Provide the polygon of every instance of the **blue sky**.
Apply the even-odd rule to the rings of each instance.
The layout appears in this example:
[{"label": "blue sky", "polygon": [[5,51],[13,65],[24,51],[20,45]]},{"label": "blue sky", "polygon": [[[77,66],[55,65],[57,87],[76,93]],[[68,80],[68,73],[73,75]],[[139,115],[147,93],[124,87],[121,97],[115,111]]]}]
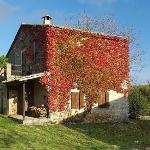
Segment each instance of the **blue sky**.
[{"label": "blue sky", "polygon": [[28,23],[41,23],[41,17],[45,14],[50,14],[53,18],[53,23],[60,25],[62,25],[65,23],[65,19],[73,16],[77,16],[85,11],[88,15],[92,16],[96,16],[113,15],[118,19],[121,24],[125,26],[134,28],[135,32],[137,33],[137,37],[142,49],[145,51],[144,60],[145,66],[141,72],[136,74],[136,78],[138,81],[138,83],[144,83],[150,80],[150,44],[149,46],[150,40],[150,21],[149,17],[150,11],[150,1],[146,0],[53,0],[55,1],[49,0],[0,0],[0,55],[6,54],[21,23],[21,22]]}]

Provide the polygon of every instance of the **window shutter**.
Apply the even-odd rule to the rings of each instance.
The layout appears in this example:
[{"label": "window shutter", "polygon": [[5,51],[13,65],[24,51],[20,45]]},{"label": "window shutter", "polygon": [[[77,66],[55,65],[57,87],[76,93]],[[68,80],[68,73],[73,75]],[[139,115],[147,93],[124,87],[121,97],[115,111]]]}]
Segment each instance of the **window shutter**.
[{"label": "window shutter", "polygon": [[80,109],[85,107],[84,94],[81,90],[80,92],[80,96],[79,94],[80,102]]},{"label": "window shutter", "polygon": [[105,92],[100,91],[100,95],[98,99],[98,105],[100,106],[105,104]]},{"label": "window shutter", "polygon": [[79,92],[71,92],[71,108],[74,109],[79,109]]},{"label": "window shutter", "polygon": [[99,96],[97,103],[98,101],[98,106],[105,106],[109,104],[109,92],[100,92],[100,98]]}]

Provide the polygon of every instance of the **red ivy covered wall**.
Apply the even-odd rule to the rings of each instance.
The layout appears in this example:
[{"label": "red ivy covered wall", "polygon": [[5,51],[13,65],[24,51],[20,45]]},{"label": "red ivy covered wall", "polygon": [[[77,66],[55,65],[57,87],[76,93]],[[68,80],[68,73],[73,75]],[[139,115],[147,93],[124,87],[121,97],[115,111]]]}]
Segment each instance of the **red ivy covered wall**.
[{"label": "red ivy covered wall", "polygon": [[95,98],[96,92],[97,94],[97,89],[102,90],[107,90],[111,89],[120,92],[124,92],[121,86],[124,80],[127,81],[129,80],[128,43],[128,41],[126,38],[114,36],[98,34],[96,33],[84,32],[79,30],[63,28],[56,27],[50,26],[32,26],[29,31],[32,32],[33,39],[37,39],[40,43],[41,51],[41,60],[43,68],[46,72],[45,71],[45,76],[41,79],[41,83],[46,87],[48,92],[48,96],[49,108],[54,111],[60,111],[64,110],[69,99],[70,91],[72,87],[73,82],[77,82],[82,89],[84,93],[88,96],[90,100]]}]

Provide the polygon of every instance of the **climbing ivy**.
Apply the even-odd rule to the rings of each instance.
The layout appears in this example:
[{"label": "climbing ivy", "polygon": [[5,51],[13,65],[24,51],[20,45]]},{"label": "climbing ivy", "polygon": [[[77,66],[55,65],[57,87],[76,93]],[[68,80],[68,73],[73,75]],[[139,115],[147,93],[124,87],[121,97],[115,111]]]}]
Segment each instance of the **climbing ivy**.
[{"label": "climbing ivy", "polygon": [[51,26],[33,26],[32,31],[34,34],[34,39],[37,39],[39,41],[41,49],[41,58],[42,66],[45,72],[44,78],[43,76],[40,81],[44,87],[45,86],[48,92],[47,96],[50,110],[55,111],[60,111],[64,110],[68,102],[71,88],[73,87],[73,83],[77,83],[79,89],[85,93],[87,102],[87,109],[91,110],[90,109],[99,94],[99,91],[114,90],[118,92],[122,92],[126,93],[128,91],[123,90],[122,86],[123,82],[129,80],[128,45],[128,39],[126,38],[115,36],[105,35],[96,33],[84,32],[80,30],[71,29],[67,28],[62,28]]}]

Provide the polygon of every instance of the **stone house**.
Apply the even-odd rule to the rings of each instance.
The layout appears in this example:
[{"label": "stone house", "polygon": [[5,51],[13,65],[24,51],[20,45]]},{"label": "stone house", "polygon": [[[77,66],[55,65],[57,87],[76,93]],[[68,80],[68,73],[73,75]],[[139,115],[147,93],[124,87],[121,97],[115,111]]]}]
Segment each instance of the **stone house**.
[{"label": "stone house", "polygon": [[[40,38],[40,35],[34,39],[31,35],[35,35],[34,31],[43,30],[42,34],[45,34],[43,27],[49,28],[52,26],[57,29],[61,30],[65,28],[51,25],[51,18],[48,16],[43,16],[43,24],[36,25],[30,24],[21,24],[21,25],[11,46],[7,54],[9,62],[7,65],[6,74],[6,78],[2,82],[0,86],[0,113],[11,115],[19,115],[23,116],[24,121],[26,117],[32,115],[28,112],[30,107],[42,105],[45,105],[46,101],[46,89],[40,84],[39,80],[44,74],[44,69],[41,63],[42,55],[41,57],[40,45],[38,42],[38,38]],[[103,94],[97,103],[93,107],[91,113],[86,116],[84,120],[87,122],[94,122],[117,121],[126,121],[128,117],[128,104],[127,97],[122,93],[118,93],[110,89],[107,93]],[[63,120],[73,116],[84,112],[85,103],[85,96],[81,93],[79,89],[75,88],[70,91],[70,98],[67,110],[60,112],[51,112],[49,118],[50,122],[59,122]],[[127,38],[117,36],[109,35],[110,39],[104,39],[108,40],[123,39],[127,42]],[[126,85],[124,85],[123,89],[127,89]],[[79,32],[79,30],[73,29],[67,29],[70,30],[75,30]],[[87,34],[96,34],[90,32]],[[104,107],[97,107],[101,105]],[[102,35],[105,38],[105,34]],[[46,40],[46,34],[45,37]],[[80,31],[81,32],[85,31]]]}]

